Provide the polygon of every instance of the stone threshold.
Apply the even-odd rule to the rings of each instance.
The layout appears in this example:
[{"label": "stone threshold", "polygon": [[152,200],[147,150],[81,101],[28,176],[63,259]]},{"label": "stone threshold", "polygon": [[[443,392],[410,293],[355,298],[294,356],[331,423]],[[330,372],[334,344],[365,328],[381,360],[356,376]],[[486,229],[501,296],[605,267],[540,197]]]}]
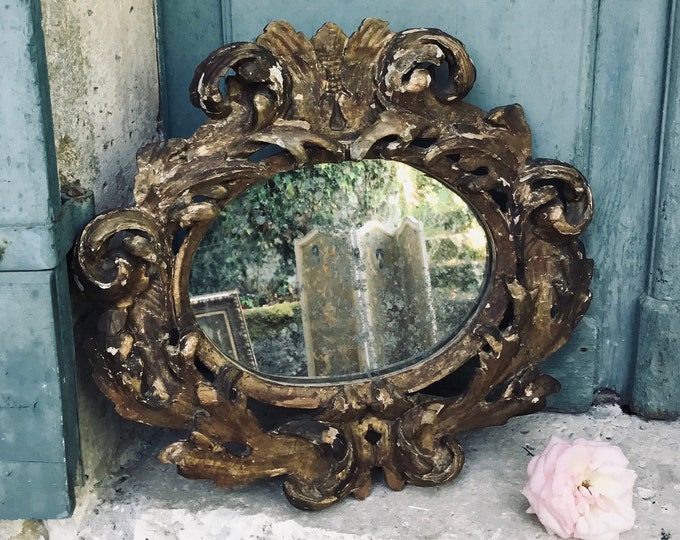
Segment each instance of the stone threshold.
[{"label": "stone threshold", "polygon": [[0,538],[11,540],[104,540],[115,539],[154,540],[271,539],[283,540],[408,539],[477,539],[492,540],[552,538],[533,515],[526,514],[527,503],[520,491],[526,481],[526,467],[531,455],[542,450],[553,434],[564,439],[584,438],[605,440],[621,447],[637,474],[634,504],[637,515],[636,528],[622,535],[622,540],[680,538],[680,472],[676,463],[680,454],[680,422],[651,421],[623,413],[619,407],[606,404],[581,415],[543,413],[512,419],[504,426],[489,428],[459,437],[468,459],[460,476],[448,484],[432,488],[406,487],[400,493],[387,488],[380,473],[376,473],[373,490],[365,501],[350,498],[320,512],[299,511],[288,504],[282,492],[280,478],[244,487],[221,491],[210,482],[183,479],[171,467],[155,461],[154,456],[167,434],[154,441],[138,441],[128,449],[124,465],[116,472],[79,488],[75,513],[69,519],[37,521],[0,521]]}]

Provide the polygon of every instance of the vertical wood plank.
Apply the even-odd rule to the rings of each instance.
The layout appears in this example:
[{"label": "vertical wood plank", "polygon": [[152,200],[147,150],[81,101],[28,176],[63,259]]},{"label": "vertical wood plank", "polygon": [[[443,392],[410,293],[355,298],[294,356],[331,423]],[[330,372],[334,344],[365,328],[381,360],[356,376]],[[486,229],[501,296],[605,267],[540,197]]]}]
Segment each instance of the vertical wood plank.
[{"label": "vertical wood plank", "polygon": [[0,21],[0,104],[0,189],[3,195],[0,199],[0,225],[35,224],[49,222],[59,204],[59,195],[54,147],[46,61],[44,56],[43,35],[40,26],[40,2],[34,1],[9,1],[3,6]]},{"label": "vertical wood plank", "polygon": [[588,315],[596,320],[599,329],[598,386],[614,390],[621,395],[626,403],[630,401],[638,325],[637,302],[647,285],[648,247],[651,236],[655,179],[662,97],[668,4],[668,0],[652,0],[643,3],[635,0],[603,0],[600,10],[595,80],[589,176],[596,206],[595,219],[585,235],[590,255],[594,260],[593,301]]},{"label": "vertical wood plank", "polygon": [[[0,519],[35,519],[47,517],[62,518],[69,517],[72,500],[72,488],[63,465],[59,463],[13,461],[0,461],[0,512]],[[61,509],[55,514],[55,508]]]},{"label": "vertical wood plank", "polygon": [[633,409],[649,417],[662,418],[680,417],[680,301],[680,236],[680,156],[678,152],[680,145],[680,47],[680,14],[677,1],[673,1],[671,27],[669,31],[669,46],[666,64],[668,68],[665,89],[665,103],[657,197],[655,205],[656,217],[648,293],[641,299],[640,326],[633,396]]},{"label": "vertical wood plank", "polygon": [[[211,51],[222,45],[229,36],[224,35],[225,28],[229,29],[229,24],[223,21],[223,13],[229,17],[229,9],[223,9],[221,0],[202,0],[198,2],[189,2],[182,0],[164,0],[158,2],[160,66],[162,91],[161,100],[162,114],[166,132],[171,137],[189,137],[205,119],[204,114],[190,105],[189,98],[189,86],[196,67]],[[226,8],[229,0],[224,0]]]},{"label": "vertical wood plank", "polygon": [[562,389],[558,393],[548,396],[547,405],[549,409],[564,412],[585,412],[591,407],[593,400],[595,373],[597,363],[598,345],[598,329],[596,321],[591,317],[585,316],[576,328],[570,340],[544,363],[540,367],[541,371],[548,373],[559,381]]},{"label": "vertical wood plank", "polygon": [[[73,358],[74,354],[65,261],[56,259],[64,256],[61,244],[68,242],[70,222],[77,217],[74,207],[67,211],[61,205],[58,184],[45,53],[39,0],[9,0],[3,5],[0,27],[0,177],[3,198],[0,202],[0,259],[8,246],[19,251],[42,250],[31,257],[10,257],[12,271],[0,271],[0,326],[7,330],[0,346],[0,519],[66,517],[73,509],[73,485],[79,452]],[[58,267],[44,269],[49,260]],[[37,238],[53,240],[38,244]]]}]

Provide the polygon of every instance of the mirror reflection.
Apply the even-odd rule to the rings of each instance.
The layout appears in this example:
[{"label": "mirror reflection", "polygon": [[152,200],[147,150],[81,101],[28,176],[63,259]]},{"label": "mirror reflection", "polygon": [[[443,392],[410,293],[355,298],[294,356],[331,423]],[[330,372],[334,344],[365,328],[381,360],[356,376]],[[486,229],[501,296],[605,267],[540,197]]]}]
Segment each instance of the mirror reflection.
[{"label": "mirror reflection", "polygon": [[266,374],[293,377],[344,377],[401,367],[418,358],[457,331],[476,307],[485,281],[488,249],[484,230],[470,208],[455,193],[418,170],[398,162],[369,160],[319,165],[279,175],[246,191],[223,210],[203,239],[194,258],[190,279],[191,305],[204,332],[223,352],[247,367]]}]

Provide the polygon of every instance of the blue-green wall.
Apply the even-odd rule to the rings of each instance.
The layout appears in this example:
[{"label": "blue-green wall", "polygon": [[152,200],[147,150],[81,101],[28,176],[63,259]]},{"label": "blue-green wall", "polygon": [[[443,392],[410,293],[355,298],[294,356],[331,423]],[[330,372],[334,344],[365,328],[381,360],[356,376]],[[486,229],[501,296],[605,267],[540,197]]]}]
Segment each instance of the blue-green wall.
[{"label": "blue-green wall", "polygon": [[65,255],[73,241],[75,229],[87,213],[83,201],[73,200],[61,201],[57,177],[43,36],[40,25],[40,6],[38,1],[6,0],[0,8],[0,189],[0,326],[3,330],[0,348],[0,519],[57,517],[69,515],[74,505],[73,489],[79,453],[78,431],[74,379],[74,350]]}]

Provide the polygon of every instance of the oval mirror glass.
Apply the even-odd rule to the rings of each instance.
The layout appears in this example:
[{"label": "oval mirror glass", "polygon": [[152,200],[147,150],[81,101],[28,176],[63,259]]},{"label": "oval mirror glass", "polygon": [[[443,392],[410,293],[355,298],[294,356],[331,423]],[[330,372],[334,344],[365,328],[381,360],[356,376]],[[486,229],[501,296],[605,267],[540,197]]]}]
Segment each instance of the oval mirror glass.
[{"label": "oval mirror glass", "polygon": [[416,362],[458,331],[476,308],[484,287],[489,253],[485,231],[468,205],[453,191],[411,166],[392,161],[368,160],[319,165],[279,175],[250,189],[226,206],[204,237],[194,257],[190,279],[191,305],[203,331],[221,351],[246,367],[270,376],[346,379],[389,371]]}]

